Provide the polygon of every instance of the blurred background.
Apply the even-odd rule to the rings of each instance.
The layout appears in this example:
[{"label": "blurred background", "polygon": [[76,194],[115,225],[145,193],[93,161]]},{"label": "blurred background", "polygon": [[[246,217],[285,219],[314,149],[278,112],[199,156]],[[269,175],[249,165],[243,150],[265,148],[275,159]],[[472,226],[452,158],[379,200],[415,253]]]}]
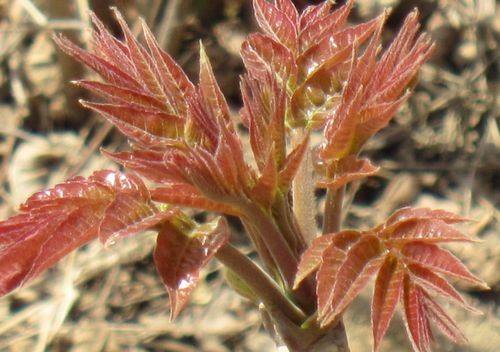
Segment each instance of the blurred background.
[{"label": "blurred background", "polygon": [[[469,346],[453,346],[440,337],[436,351],[463,351],[492,352],[500,350],[500,186],[499,75],[500,4],[489,0],[358,0],[350,20],[356,23],[374,17],[386,7],[392,7],[385,34],[388,41],[413,7],[420,8],[423,27],[437,41],[437,49],[430,63],[423,68],[414,95],[390,125],[371,141],[365,151],[384,171],[359,185],[344,226],[365,228],[379,222],[396,208],[405,205],[428,206],[457,212],[475,220],[468,229],[469,235],[483,240],[479,244],[454,246],[453,251],[493,289],[488,292],[478,292],[468,286],[459,286],[469,300],[485,314],[481,316],[449,308],[472,342]],[[117,168],[99,154],[99,146],[117,150],[126,146],[124,139],[103,120],[78,106],[77,99],[87,94],[70,85],[69,80],[92,76],[90,72],[58,50],[51,39],[52,32],[61,32],[85,47],[89,43],[89,8],[120,36],[108,7],[118,6],[138,34],[138,17],[143,17],[154,31],[161,45],[175,57],[193,79],[197,74],[198,40],[202,38],[214,66],[218,80],[236,114],[240,105],[238,77],[243,71],[238,49],[246,34],[256,29],[249,0],[0,0],[0,214],[2,219],[13,213],[21,202],[33,192],[73,175],[87,175],[97,168]],[[203,272],[203,281],[193,295],[192,303],[175,322],[168,322],[168,299],[152,263],[153,234],[146,233],[105,249],[98,243],[89,244],[27,286],[0,300],[0,351],[89,351],[167,351],[180,352],[273,351],[273,344],[261,327],[259,313],[248,303],[226,287],[217,262]],[[369,290],[347,312],[346,325],[353,352],[371,352],[371,333],[369,319]],[[401,320],[396,317],[384,344],[383,351],[410,351]],[[238,225],[234,223],[240,245],[250,249]],[[295,0],[296,6],[303,7],[315,1]],[[322,194],[318,193],[319,207]]]}]

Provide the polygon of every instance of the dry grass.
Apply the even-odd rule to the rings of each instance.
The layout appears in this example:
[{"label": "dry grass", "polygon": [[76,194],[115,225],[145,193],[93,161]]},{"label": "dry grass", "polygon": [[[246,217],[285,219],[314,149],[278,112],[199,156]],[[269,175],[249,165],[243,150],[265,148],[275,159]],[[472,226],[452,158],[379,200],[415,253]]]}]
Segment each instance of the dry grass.
[{"label": "dry grass", "polygon": [[[499,5],[493,0],[430,0],[426,1],[358,0],[357,18],[371,17],[387,5],[395,7],[389,22],[389,29],[396,29],[404,14],[417,4],[422,9],[424,26],[435,37],[439,48],[432,62],[422,70],[420,84],[410,102],[390,126],[376,137],[365,151],[386,170],[381,175],[355,187],[359,189],[346,220],[348,226],[369,226],[399,206],[411,203],[453,210],[477,220],[469,231],[484,242],[472,247],[453,248],[494,289],[489,293],[473,292],[470,287],[461,287],[485,314],[480,317],[453,311],[472,342],[470,346],[456,347],[443,343],[440,351],[466,351],[491,352],[500,350],[498,302],[500,286],[500,174],[499,89],[498,85],[500,24]],[[92,243],[66,258],[61,264],[27,286],[0,300],[0,351],[272,351],[272,343],[260,327],[260,315],[249,304],[226,288],[216,262],[204,275],[204,279],[194,295],[192,304],[174,324],[168,321],[166,294],[155,272],[150,255],[154,242],[154,235],[146,233],[106,249],[97,243]],[[0,127],[0,194],[2,198],[0,213],[5,219],[29,193],[75,174],[88,174],[95,168],[114,167],[97,153],[102,142],[109,148],[119,148],[124,142],[110,126],[75,105],[76,98],[83,93],[67,85],[68,80],[90,74],[57,51],[50,39],[51,31],[64,31],[75,40],[85,43],[88,38],[88,9],[92,8],[109,23],[108,1],[68,0],[0,0],[0,112],[3,122]],[[238,48],[245,33],[251,30],[252,23],[247,0],[148,0],[126,1],[114,1],[134,23],[139,13],[149,22],[166,48],[176,56],[189,73],[195,73],[197,39],[202,37],[214,62],[221,85],[236,109],[238,104],[237,77],[242,68],[238,56]],[[369,302],[366,294],[349,310],[347,326],[353,352],[370,351]],[[401,320],[395,320],[385,346],[387,351],[406,351],[410,348],[402,334]]]}]

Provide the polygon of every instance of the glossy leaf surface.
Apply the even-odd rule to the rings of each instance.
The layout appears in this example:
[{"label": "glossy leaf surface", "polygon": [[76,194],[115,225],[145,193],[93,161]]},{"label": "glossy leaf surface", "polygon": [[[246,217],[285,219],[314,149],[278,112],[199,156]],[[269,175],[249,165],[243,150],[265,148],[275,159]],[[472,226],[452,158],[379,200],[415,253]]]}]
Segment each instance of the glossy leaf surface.
[{"label": "glossy leaf surface", "polygon": [[192,291],[198,283],[200,270],[205,266],[216,253],[219,248],[229,241],[229,230],[226,221],[221,217],[209,223],[198,225],[188,219],[180,219],[176,222],[171,222],[164,225],[158,235],[154,258],[157,269],[169,293],[171,310],[171,319],[175,318],[186,304]]},{"label": "glossy leaf surface", "polygon": [[314,240],[311,245],[302,255],[295,281],[296,285],[316,271],[318,321],[322,325],[334,324],[343,311],[361,291],[371,277],[376,278],[371,310],[374,345],[374,351],[378,351],[395,311],[398,301],[402,300],[408,333],[415,351],[429,351],[433,339],[430,327],[431,322],[439,328],[445,336],[458,343],[463,343],[467,340],[455,323],[429,294],[433,292],[472,311],[477,311],[439,274],[443,274],[467,281],[483,288],[488,288],[485,284],[470,272],[460,260],[448,251],[440,248],[436,243],[454,241],[463,241],[468,238],[451,225],[465,221],[463,217],[441,210],[433,210],[426,208],[403,208],[391,215],[385,223],[364,232],[346,230],[333,234],[324,235]]},{"label": "glossy leaf surface", "polygon": [[129,176],[113,171],[98,171],[88,178],[76,177],[49,189],[33,194],[20,208],[20,213],[0,223],[0,295],[6,294],[51,266],[69,252],[98,237],[104,242],[112,242],[118,237],[131,235],[147,229],[173,216],[170,211],[161,212],[152,204],[147,190],[141,180],[134,176]]}]

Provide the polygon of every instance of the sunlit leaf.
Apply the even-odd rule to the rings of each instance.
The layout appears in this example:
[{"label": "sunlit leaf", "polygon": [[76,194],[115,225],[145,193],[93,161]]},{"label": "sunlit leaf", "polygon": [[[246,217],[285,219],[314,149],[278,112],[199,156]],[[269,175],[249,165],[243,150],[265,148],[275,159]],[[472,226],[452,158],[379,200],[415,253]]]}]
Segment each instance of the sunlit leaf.
[{"label": "sunlit leaf", "polygon": [[108,244],[115,242],[119,238],[132,235],[145,230],[176,215],[175,209],[160,211],[151,201],[150,193],[141,179],[133,175],[123,175],[118,173],[106,171],[99,171],[94,173],[93,177],[105,180],[106,184],[111,184],[115,189],[114,199],[106,208],[103,219],[99,227],[99,238],[103,243]]},{"label": "sunlit leaf", "polygon": [[54,264],[65,255],[98,236],[104,241],[117,236],[131,235],[148,228],[165,219],[169,214],[158,211],[149,200],[149,193],[138,178],[121,174],[116,171],[102,171],[95,172],[90,178],[76,177],[49,189],[33,194],[20,208],[20,213],[0,223],[0,295],[4,295],[26,282]]},{"label": "sunlit leaf", "polygon": [[330,188],[335,189],[343,186],[351,182],[359,180],[375,174],[379,171],[379,168],[375,166],[367,159],[358,159],[354,156],[350,156],[340,160],[335,166],[333,179],[324,180],[317,183],[318,187]]},{"label": "sunlit leaf", "polygon": [[92,53],[87,52],[74,44],[69,40],[62,36],[55,36],[54,40],[62,50],[71,56],[92,69],[110,83],[137,89],[141,88],[139,84],[127,73],[119,68],[116,63],[112,63]]},{"label": "sunlit leaf", "polygon": [[430,343],[432,339],[432,332],[431,332],[428,318],[425,314],[425,310],[423,300],[424,295],[422,290],[412,282],[408,276],[405,276],[404,281],[404,288],[402,298],[404,309],[404,315],[403,315],[407,332],[413,347],[416,352],[431,352]]},{"label": "sunlit leaf", "polygon": [[329,14],[333,5],[333,1],[324,1],[317,5],[308,5],[300,15],[300,31],[304,31],[306,27],[315,25],[318,21]]},{"label": "sunlit leaf", "polygon": [[142,83],[143,87],[152,94],[157,96],[166,97],[166,93],[163,89],[153,63],[152,59],[145,49],[135,38],[122,15],[114,6],[112,9],[124,36],[126,46],[129,53],[129,58],[133,65],[135,70],[137,79]]},{"label": "sunlit leaf", "polygon": [[131,104],[134,106],[139,106],[148,110],[159,109],[165,109],[167,104],[150,95],[145,94],[139,91],[127,88],[101,82],[93,81],[80,80],[73,82],[81,87],[96,93],[108,99],[116,104]]},{"label": "sunlit leaf", "polygon": [[257,180],[256,185],[252,189],[252,193],[253,197],[259,201],[262,205],[269,207],[271,206],[277,191],[278,182],[278,178],[277,167],[274,156],[273,149],[269,154],[268,160],[260,176]]},{"label": "sunlit leaf", "polygon": [[[385,20],[385,14],[380,16],[367,22],[355,25],[332,32],[328,32],[320,41],[316,42],[300,55],[298,62],[302,69],[302,72],[306,72],[308,77],[313,71],[318,71],[320,67],[326,64],[332,66],[332,58],[339,56],[339,53],[346,49],[357,48],[363,44]],[[322,70],[325,71],[326,67]]]},{"label": "sunlit leaf", "polygon": [[311,22],[300,31],[300,41],[301,53],[308,49],[311,45],[319,42],[326,34],[335,32],[345,24],[354,3],[354,0],[348,0],[346,4],[333,12],[329,13],[326,13],[325,8],[318,8],[319,11],[315,11],[316,18],[312,19],[307,19]]},{"label": "sunlit leaf", "polygon": [[175,319],[186,304],[191,293],[198,283],[200,271],[229,239],[229,231],[228,226],[224,218],[218,218],[209,223],[198,225],[187,219],[175,223],[171,222],[164,224],[158,235],[154,256],[156,267],[169,293],[171,314],[171,319]]},{"label": "sunlit leaf", "polygon": [[254,14],[258,24],[264,32],[280,42],[293,52],[296,52],[298,47],[297,28],[297,24],[292,22],[285,12],[281,10],[273,4],[265,0],[254,0],[253,2]]},{"label": "sunlit leaf", "polygon": [[448,337],[452,341],[458,344],[466,344],[468,341],[466,337],[460,330],[456,324],[450,316],[428,295],[424,293],[423,298],[426,313],[444,335]]},{"label": "sunlit leaf", "polygon": [[181,206],[217,212],[236,216],[240,215],[239,210],[233,207],[212,201],[203,196],[195,187],[185,184],[171,184],[167,185],[163,185],[162,187],[151,190],[151,196],[153,200],[160,202],[178,206]]},{"label": "sunlit leaf", "polygon": [[121,105],[115,104],[102,104],[85,101],[81,101],[82,105],[99,113],[118,128],[122,133],[132,140],[145,146],[152,148],[160,148],[178,143],[179,131],[182,131],[184,122],[178,116],[166,114],[158,110],[139,107],[128,104]]},{"label": "sunlit leaf", "polygon": [[323,316],[321,320],[322,325],[326,325],[333,321],[355,298],[365,286],[370,278],[380,266],[383,259],[380,255],[382,254],[382,249],[380,241],[374,236],[370,235],[364,235],[358,242],[354,244],[346,254],[346,258],[338,270],[335,281],[335,284],[328,300],[330,306]]},{"label": "sunlit leaf", "polygon": [[484,288],[489,288],[485,283],[470,272],[464,264],[449,251],[438,247],[437,245],[420,242],[413,242],[405,245],[402,250],[405,260],[417,263],[428,268],[429,269],[435,271],[467,281]]},{"label": "sunlit leaf", "polygon": [[292,23],[296,26],[298,26],[299,16],[297,9],[294,4],[291,0],[275,0],[276,7],[287,16]]},{"label": "sunlit leaf", "polygon": [[208,57],[202,44],[200,44],[200,62],[199,85],[200,96],[204,103],[206,109],[209,109],[211,118],[216,119],[221,119],[226,121],[230,119],[230,112],[225,98],[216,80]]},{"label": "sunlit leaf", "polygon": [[457,223],[468,221],[467,219],[456,214],[447,211],[425,208],[420,208],[404,207],[394,212],[386,221],[386,227],[391,226],[403,222],[411,220],[439,220],[443,221],[448,224],[452,224]]},{"label": "sunlit leaf", "polygon": [[374,346],[373,350],[376,352],[380,349],[380,344],[388,328],[396,308],[396,306],[400,298],[403,287],[404,268],[397,258],[389,254],[385,260],[380,269],[376,279],[372,302],[371,311],[372,326],[373,332]]},{"label": "sunlit leaf", "polygon": [[250,35],[246,41],[242,44],[241,55],[247,71],[255,78],[260,79],[264,79],[267,74],[277,75],[282,82],[286,82],[291,74],[296,70],[294,60],[291,52],[284,46],[268,36],[257,33]]},{"label": "sunlit leaf", "polygon": [[194,86],[180,67],[172,58],[171,56],[161,49],[150,30],[144,22],[142,22],[142,26],[145,38],[152,57],[152,60],[156,68],[165,91],[167,92],[167,99],[173,108],[174,112],[182,116],[187,112],[187,98],[193,94]]},{"label": "sunlit leaf", "polygon": [[[332,245],[329,246],[329,247],[323,250],[316,277],[317,284],[316,289],[318,312],[318,316],[321,320],[331,308],[331,298],[335,285],[338,281],[338,277],[339,269],[347,257],[344,251]],[[310,264],[314,264],[314,256]]]},{"label": "sunlit leaf", "polygon": [[310,245],[302,255],[298,267],[297,273],[295,278],[294,287],[298,287],[303,280],[312,273],[317,270],[325,256],[325,251],[328,247],[332,246],[342,251],[349,249],[351,245],[357,241],[361,236],[360,232],[351,230],[347,230],[332,234],[325,234],[314,239]]},{"label": "sunlit leaf", "polygon": [[476,311],[474,308],[467,304],[461,295],[455,290],[453,286],[440,276],[436,274],[431,270],[419,265],[419,264],[412,263],[407,266],[409,270],[413,275],[417,282],[422,286],[430,289],[472,311]]},{"label": "sunlit leaf", "polygon": [[298,267],[297,273],[294,282],[294,289],[296,289],[305,278],[318,269],[323,259],[323,255],[325,250],[331,245],[333,235],[331,234],[320,236],[314,239],[311,244],[302,255]]},{"label": "sunlit leaf", "polygon": [[473,240],[463,234],[457,229],[442,220],[429,220],[425,219],[421,220],[416,220],[403,222],[392,231],[388,233],[390,238],[393,243],[399,243],[404,244],[413,241],[423,241],[428,243],[451,242],[461,241],[462,242],[473,242]]},{"label": "sunlit leaf", "polygon": [[307,135],[300,144],[298,144],[286,158],[280,171],[279,172],[279,185],[282,190],[287,190],[290,186],[299,168],[304,157],[305,153],[309,152],[308,148],[309,144],[309,135]]}]

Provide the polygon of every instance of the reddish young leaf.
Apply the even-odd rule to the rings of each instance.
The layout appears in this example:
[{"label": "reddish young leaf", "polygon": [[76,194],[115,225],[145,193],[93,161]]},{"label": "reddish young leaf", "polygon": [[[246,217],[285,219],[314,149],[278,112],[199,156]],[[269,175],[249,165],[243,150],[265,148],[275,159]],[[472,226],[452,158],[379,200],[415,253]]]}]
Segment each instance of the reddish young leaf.
[{"label": "reddish young leaf", "polygon": [[[395,212],[385,223],[365,232],[343,231],[316,239],[304,253],[300,262],[296,282],[299,282],[318,269],[317,279],[318,321],[323,327],[332,323],[360,291],[370,277],[378,271],[372,304],[372,324],[374,339],[374,350],[378,351],[399,299],[403,302],[408,333],[415,351],[429,351],[433,338],[429,322],[434,322],[451,340],[461,343],[467,341],[453,321],[429,295],[426,290],[430,290],[456,302],[473,312],[478,312],[475,308],[469,306],[456,290],[436,272],[456,277],[486,287],[484,283],[473,275],[459,260],[450,253],[429,242],[456,241],[463,241],[463,235],[456,235],[450,224],[461,222],[466,219],[448,212],[423,208],[404,208]],[[404,230],[408,230],[408,226],[423,227],[422,231],[423,235],[416,235],[412,232],[405,237]]]},{"label": "reddish young leaf", "polygon": [[451,242],[473,242],[473,239],[466,236],[452,226],[441,220],[429,220],[425,219],[421,220],[416,220],[403,222],[392,231],[387,234],[383,232],[384,236],[388,236],[390,240],[393,244],[402,244],[414,241],[423,241],[428,243]]},{"label": "reddish young leaf", "polygon": [[369,93],[364,88],[369,81],[376,67],[376,59],[377,49],[379,45],[382,27],[382,21],[378,26],[363,54],[359,58],[354,54],[349,71],[349,75],[342,92],[342,98],[338,109],[328,118],[324,133],[326,141],[323,145],[320,151],[320,157],[326,161],[330,160],[340,159],[350,154],[355,155],[359,150],[360,146],[356,144],[356,130],[360,121],[359,112],[366,103]]},{"label": "reddish young leaf", "polygon": [[[377,100],[386,100],[396,99],[400,94],[401,90],[408,85],[422,63],[428,59],[432,52],[433,48],[432,42],[425,33],[415,37],[419,28],[418,19],[418,11],[415,10],[406,17],[405,21],[398,34],[390,46],[385,52],[380,60],[380,64],[374,75],[373,79],[367,88],[371,90],[378,85],[378,89],[377,93],[373,98]],[[381,81],[381,77],[387,78]]]},{"label": "reddish young leaf", "polygon": [[291,52],[284,46],[270,37],[258,33],[250,35],[246,41],[242,44],[241,55],[246,68],[249,73],[253,78],[260,79],[266,79],[267,74],[277,75],[282,84],[286,83],[290,75],[296,71],[295,63]]},{"label": "reddish young leaf", "polygon": [[384,16],[380,16],[382,20],[377,23],[376,30],[369,44],[360,57],[354,57],[347,81],[342,92],[342,99],[333,114],[327,118],[327,122],[325,130],[325,142],[321,147],[320,157],[327,163],[343,158],[349,155],[357,155],[369,137],[376,133],[382,128],[386,126],[401,104],[405,101],[408,96],[407,88],[416,75],[419,68],[429,57],[433,47],[432,42],[425,37],[415,37],[418,26],[415,12],[408,17],[402,29],[391,46],[386,51],[378,61],[377,54],[380,43],[380,34]]},{"label": "reddish young leaf", "polygon": [[404,309],[404,317],[406,329],[414,350],[417,352],[431,352],[430,345],[432,338],[432,333],[429,325],[429,321],[426,315],[423,300],[423,291],[411,281],[408,275],[405,275],[404,282],[404,288],[402,298]]},{"label": "reddish young leaf", "polygon": [[371,315],[374,344],[373,349],[375,352],[379,351],[381,342],[388,328],[396,308],[397,302],[399,301],[403,287],[404,268],[397,258],[392,255],[388,255],[385,260],[380,269],[376,279],[371,308]]},{"label": "reddish young leaf", "polygon": [[406,101],[410,97],[410,92],[406,92],[400,97],[393,101],[377,103],[360,109],[358,117],[359,121],[356,134],[355,145],[358,149],[372,136],[387,126],[393,117],[399,109]]},{"label": "reddish young leaf", "polygon": [[319,20],[323,18],[329,14],[333,5],[333,1],[324,1],[317,5],[310,5],[306,7],[300,16],[300,31],[304,31],[307,26],[311,26],[318,22]]},{"label": "reddish young leaf", "polygon": [[98,171],[89,178],[76,177],[54,187],[31,196],[20,208],[21,213],[0,223],[0,295],[4,295],[37,275],[54,264],[65,255],[98,236],[105,240],[111,236],[130,235],[154,225],[170,214],[159,213],[149,201],[149,196],[141,181],[133,176],[128,176],[112,171]]},{"label": "reddish young leaf", "polygon": [[137,149],[130,152],[126,152],[112,153],[105,150],[101,150],[104,155],[127,168],[133,170],[145,178],[157,183],[174,183],[185,182],[184,176],[181,172],[180,165],[175,164],[170,162],[170,159],[178,157],[178,154],[170,155],[170,153],[152,150]]},{"label": "reddish young leaf", "polygon": [[[340,100],[340,92],[342,88],[342,80],[344,64],[352,53],[351,47],[345,47],[326,60],[326,62],[320,67],[310,71],[304,81],[294,92],[291,100],[292,120],[293,125],[299,125],[310,124],[315,128],[322,126],[325,118],[337,105]],[[299,66],[304,68],[304,65]]]},{"label": "reddish young leaf", "polygon": [[470,272],[464,264],[462,264],[460,260],[447,250],[439,248],[437,245],[420,242],[413,242],[405,245],[401,252],[406,261],[417,263],[428,268],[429,269],[435,271],[464,280],[468,281],[485,289],[489,288],[485,283]]},{"label": "reddish young leaf", "polygon": [[[302,53],[298,59],[298,63],[302,66],[303,72],[310,73],[317,70],[322,66],[326,64],[331,66],[331,58],[339,55],[339,53],[347,48],[352,51],[352,47],[357,50],[385,21],[385,14],[383,14],[367,22],[341,29],[338,31],[328,33],[321,41],[315,43],[306,51]],[[341,77],[345,79],[347,77]]]},{"label": "reddish young leaf", "polygon": [[262,172],[267,164],[270,153],[273,154],[274,160],[278,167],[282,164],[286,150],[285,133],[286,90],[272,74],[266,73],[260,80],[246,76],[242,80],[241,84],[244,106],[241,111],[244,123],[249,127],[250,143],[258,169]]},{"label": "reddish young leaf", "polygon": [[219,218],[207,224],[197,225],[187,218],[177,223],[171,222],[165,223],[158,235],[157,244],[154,253],[154,260],[158,271],[169,293],[171,308],[171,319],[175,319],[186,304],[192,291],[198,283],[200,270],[207,264],[221,246],[227,243],[229,236],[228,226],[224,218]]},{"label": "reddish young leaf", "polygon": [[[274,97],[271,84],[267,84],[261,80],[256,79],[249,76],[244,76],[240,84],[242,95],[244,105],[240,111],[243,123],[249,130],[249,140],[253,155],[258,169],[262,170],[265,165],[267,156],[271,147],[271,141],[269,137],[268,122],[269,109],[273,102],[263,99],[267,96]],[[266,73],[265,78],[269,79],[270,75]]]},{"label": "reddish young leaf", "polygon": [[[325,13],[325,15],[321,17],[317,17],[301,30],[300,35],[300,44],[301,52],[306,51],[311,45],[321,41],[322,37],[329,33],[333,33],[339,30],[345,24],[354,3],[354,0],[348,0],[347,3],[335,11],[330,13]],[[319,13],[324,13],[324,9],[319,8]]]},{"label": "reddish young leaf", "polygon": [[446,336],[452,341],[458,344],[466,344],[468,341],[466,337],[460,330],[456,324],[453,320],[429,295],[424,292],[423,297],[423,301],[425,308],[425,312],[445,336]]},{"label": "reddish young leaf", "polygon": [[79,61],[89,67],[110,83],[113,84],[139,90],[141,89],[140,84],[135,81],[129,74],[119,68],[116,62],[111,63],[105,59],[100,57],[96,54],[87,52],[77,46],[63,36],[55,36],[54,40],[63,51]]},{"label": "reddish young leaf", "polygon": [[110,84],[93,81],[80,80],[72,82],[80,87],[84,88],[100,95],[108,99],[115,104],[131,104],[135,106],[138,106],[147,110],[153,110],[158,109],[160,113],[162,109],[168,109],[165,103],[150,95],[145,94],[137,90],[135,90]]},{"label": "reddish young leaf", "polygon": [[171,56],[161,49],[147,25],[142,21],[142,27],[145,38],[152,57],[152,60],[156,68],[165,91],[167,92],[167,98],[175,113],[180,116],[184,116],[188,110],[187,98],[193,94],[194,90],[194,86],[179,65],[173,60]]},{"label": "reddish young leaf", "polygon": [[332,322],[352,301],[360,292],[368,282],[370,278],[378,269],[382,263],[383,257],[381,257],[382,251],[382,247],[380,242],[374,235],[365,235],[347,252],[345,260],[340,267],[336,276],[335,283],[328,299],[328,309],[320,313],[321,325],[325,326]]},{"label": "reddish young leaf", "polygon": [[448,224],[452,224],[457,223],[468,221],[467,219],[453,213],[442,210],[437,210],[426,208],[419,208],[405,207],[398,210],[391,215],[386,221],[386,227],[387,227],[403,222],[411,220],[439,220],[443,221]]},{"label": "reddish young leaf", "polygon": [[[340,267],[347,258],[346,253],[333,245],[331,245],[322,251],[322,256],[320,259],[319,268],[316,275],[316,290],[317,302],[318,318],[322,319],[331,308],[332,303],[331,298],[336,283],[339,279],[338,276]],[[317,259],[313,257],[312,260]],[[310,263],[314,265],[314,262]]]},{"label": "reddish young leaf", "polygon": [[332,245],[344,251],[347,251],[361,238],[364,233],[358,231],[352,230],[346,230],[335,233],[333,238]]},{"label": "reddish young leaf", "polygon": [[239,216],[240,212],[237,208],[212,201],[203,196],[195,187],[187,184],[166,184],[159,188],[151,190],[151,196],[154,201],[165,203],[177,206],[181,206],[217,212],[235,216]]},{"label": "reddish young leaf", "polygon": [[133,65],[136,76],[139,81],[145,90],[156,96],[165,98],[166,94],[160,82],[157,72],[155,72],[153,61],[142,45],[138,43],[120,12],[115,7],[111,7],[124,36],[125,42],[124,43],[128,50],[129,54],[129,58]]},{"label": "reddish young leaf", "polygon": [[268,160],[262,172],[255,185],[252,189],[252,197],[258,201],[261,204],[268,208],[272,206],[278,187],[278,172],[276,163],[274,155],[274,147],[270,152],[268,156]]},{"label": "reddish young leaf", "polygon": [[303,141],[291,152],[287,156],[279,173],[279,185],[280,189],[284,192],[289,189],[296,174],[300,166],[306,152],[308,152],[309,140],[309,134],[307,134]]},{"label": "reddish young leaf", "polygon": [[295,6],[291,0],[275,0],[276,7],[286,15],[293,24],[297,27],[299,23],[299,14],[296,7]]},{"label": "reddish young leaf", "polygon": [[224,121],[230,121],[230,114],[228,105],[224,96],[222,93],[216,80],[208,57],[202,44],[200,42],[200,60],[199,83],[199,93],[205,107],[210,113],[210,117],[215,120],[220,119]]},{"label": "reddish young leaf", "polygon": [[323,255],[325,251],[331,244],[333,240],[333,234],[326,234],[328,235],[323,235],[314,239],[311,244],[302,255],[298,267],[293,287],[294,289],[298,288],[300,284],[305,278],[318,269],[323,259]]},{"label": "reddish young leaf", "polygon": [[168,146],[178,144],[179,135],[183,128],[184,121],[175,115],[166,114],[160,111],[134,106],[130,104],[121,105],[115,104],[102,104],[83,101],[79,101],[82,105],[99,113],[115,126],[126,136],[132,140],[146,147],[163,149]]},{"label": "reddish young leaf", "polygon": [[254,0],[253,2],[254,14],[258,24],[264,32],[277,40],[294,53],[297,52],[298,47],[297,28],[297,24],[293,22],[287,15],[287,14],[266,0]]},{"label": "reddish young leaf", "polygon": [[380,168],[375,166],[367,159],[358,159],[354,156],[349,156],[338,161],[335,165],[332,179],[322,180],[317,183],[318,187],[335,189],[343,186],[351,182],[359,180],[375,174],[379,171]]},{"label": "reddish young leaf", "polygon": [[460,294],[444,279],[430,270],[416,263],[412,263],[407,265],[408,270],[413,276],[413,277],[418,285],[428,288],[457,303],[471,311],[476,312],[478,311],[466,303]]},{"label": "reddish young leaf", "polygon": [[179,214],[178,210],[172,209],[161,211],[152,203],[150,193],[141,179],[133,175],[124,175],[113,172],[103,171],[99,171],[93,174],[95,178],[99,177],[105,179],[108,184],[112,184],[114,188],[119,190],[115,195],[113,201],[106,208],[103,219],[99,227],[99,239],[105,244],[112,244],[119,238],[133,235],[137,233],[153,227],[158,224]]},{"label": "reddish young leaf", "polygon": [[318,269],[323,259],[327,257],[325,250],[332,246],[342,251],[348,250],[352,244],[356,242],[360,238],[361,234],[360,232],[351,230],[346,230],[331,234],[325,234],[314,239],[310,245],[302,255],[299,263],[297,272],[294,283],[294,288],[297,288],[304,279],[305,278]]},{"label": "reddish young leaf", "polygon": [[84,51],[63,37],[55,38],[60,47],[69,54],[93,69],[108,82],[104,83],[83,81],[78,84],[99,94],[109,100],[109,104],[86,103],[86,105],[102,113],[126,135],[137,142],[152,148],[164,147],[174,143],[183,134],[188,106],[188,97],[194,94],[194,87],[184,73],[166,53],[160,49],[148,28],[143,24],[144,33],[149,51],[135,39],[120,13],[113,9],[124,35],[124,42],[114,39],[101,22],[92,13],[91,16],[97,31],[93,32],[94,46],[91,53]]},{"label": "reddish young leaf", "polygon": [[[232,196],[234,192],[239,192],[242,190],[237,188],[238,184],[233,182],[236,178],[233,161],[227,159],[231,155],[225,155],[220,152],[215,156],[208,151],[202,148],[192,148],[189,154],[180,158],[183,162],[179,166],[187,183],[194,186],[209,198],[222,201],[228,196]],[[222,162],[228,162],[224,170],[218,165]],[[176,159],[173,159],[170,164],[174,167]],[[223,172],[229,170],[229,174],[225,175]],[[221,162],[222,157],[227,157]]]},{"label": "reddish young leaf", "polygon": [[128,54],[126,46],[109,32],[104,24],[99,19],[94,12],[90,11],[90,17],[95,29],[91,31],[92,35],[91,42],[92,46],[95,50],[95,53],[109,61],[118,63],[127,72],[133,72],[133,62],[128,58]]}]

